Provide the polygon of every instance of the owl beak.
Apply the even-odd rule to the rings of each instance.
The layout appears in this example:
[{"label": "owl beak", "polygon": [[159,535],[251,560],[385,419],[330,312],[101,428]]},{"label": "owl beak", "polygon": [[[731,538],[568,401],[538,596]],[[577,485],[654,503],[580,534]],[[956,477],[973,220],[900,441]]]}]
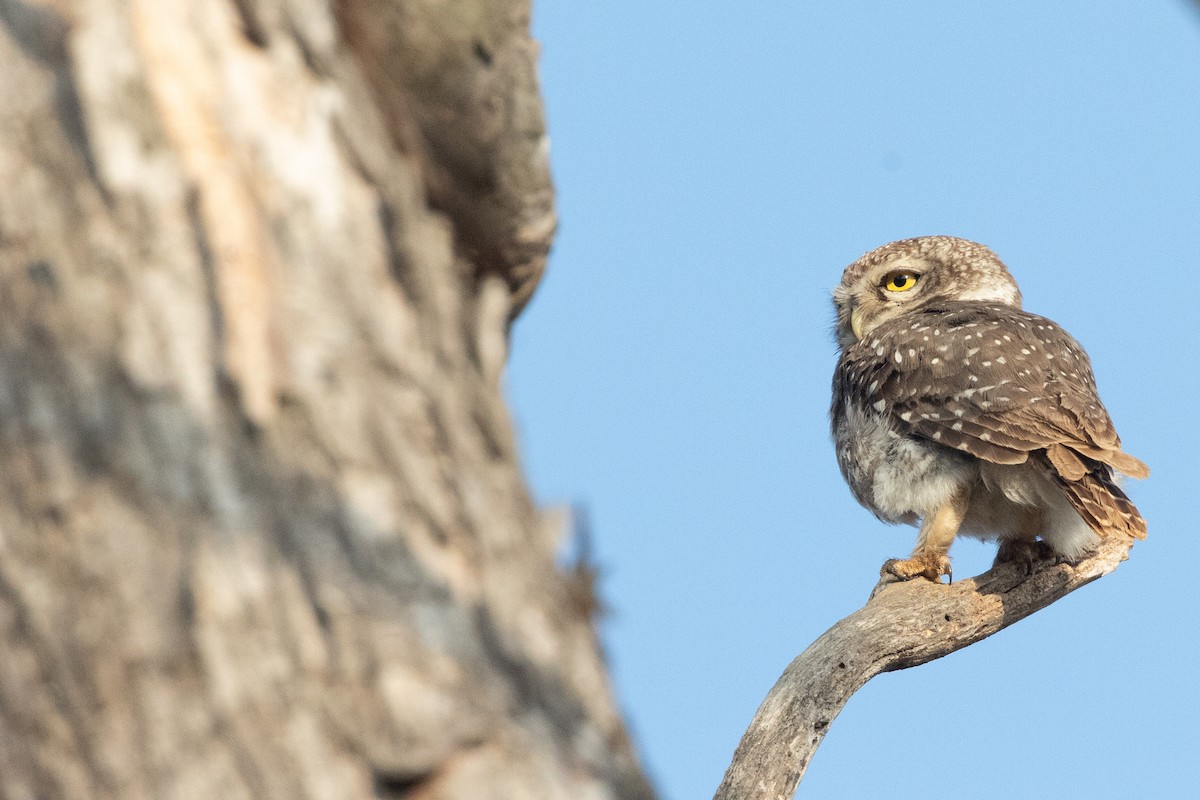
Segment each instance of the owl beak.
[{"label": "owl beak", "polygon": [[861,340],[863,331],[863,313],[861,308],[857,307],[852,309],[850,317],[851,327],[856,340]]}]

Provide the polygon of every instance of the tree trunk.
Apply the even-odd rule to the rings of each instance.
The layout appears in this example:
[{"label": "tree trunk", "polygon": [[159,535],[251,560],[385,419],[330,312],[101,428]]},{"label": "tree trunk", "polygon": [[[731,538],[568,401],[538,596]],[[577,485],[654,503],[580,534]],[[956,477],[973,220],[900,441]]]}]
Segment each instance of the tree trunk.
[{"label": "tree trunk", "polygon": [[588,609],[553,560],[563,522],[534,508],[523,482],[500,386],[508,324],[537,284],[555,224],[527,0],[0,0],[0,643],[0,794],[1,798],[254,798],[650,798],[613,701]]}]

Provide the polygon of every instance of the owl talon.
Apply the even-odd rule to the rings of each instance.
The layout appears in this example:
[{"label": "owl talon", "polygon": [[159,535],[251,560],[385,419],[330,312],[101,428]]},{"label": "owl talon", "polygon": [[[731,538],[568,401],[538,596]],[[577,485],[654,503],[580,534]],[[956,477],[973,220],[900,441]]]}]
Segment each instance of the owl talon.
[{"label": "owl talon", "polygon": [[1022,565],[1026,576],[1032,575],[1034,571],[1034,564],[1040,560],[1059,557],[1048,544],[1040,540],[1022,539],[1009,539],[1001,542],[992,566],[994,567],[1010,563]]},{"label": "owl talon", "polygon": [[1073,558],[1055,551],[1051,549],[1049,554],[1053,559],[1054,566],[1064,565],[1063,564],[1074,567],[1078,564],[1082,557],[1077,557]]},{"label": "owl talon", "polygon": [[889,576],[905,581],[918,577],[922,577],[934,582],[939,582],[942,575],[949,576],[952,581],[952,571],[950,559],[947,555],[929,554],[922,554],[906,559],[890,559],[881,567],[881,577],[885,578]]}]

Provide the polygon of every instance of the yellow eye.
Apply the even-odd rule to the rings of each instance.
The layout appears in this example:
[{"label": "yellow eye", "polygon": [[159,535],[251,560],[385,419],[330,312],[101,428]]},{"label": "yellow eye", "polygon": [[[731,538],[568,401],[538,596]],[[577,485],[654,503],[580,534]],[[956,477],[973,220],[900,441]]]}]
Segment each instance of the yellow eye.
[{"label": "yellow eye", "polygon": [[919,279],[919,274],[909,271],[905,271],[901,270],[890,273],[885,276],[882,285],[887,291],[895,293],[905,292],[911,290],[917,283]]}]

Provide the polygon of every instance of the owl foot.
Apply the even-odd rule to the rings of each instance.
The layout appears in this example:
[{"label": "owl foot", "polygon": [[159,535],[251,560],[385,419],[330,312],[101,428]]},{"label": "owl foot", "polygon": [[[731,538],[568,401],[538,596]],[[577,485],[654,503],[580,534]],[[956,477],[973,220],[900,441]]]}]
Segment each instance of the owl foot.
[{"label": "owl foot", "polygon": [[1023,566],[1026,575],[1032,575],[1034,564],[1040,560],[1058,557],[1056,553],[1050,545],[1043,541],[1030,539],[1006,539],[1001,542],[993,563],[993,567],[1011,563]]},{"label": "owl foot", "polygon": [[880,572],[881,578],[893,577],[905,581],[918,577],[923,577],[934,582],[939,582],[942,575],[948,576],[952,583],[952,572],[951,561],[947,555],[934,553],[921,553],[907,559],[891,559],[884,563]]}]

